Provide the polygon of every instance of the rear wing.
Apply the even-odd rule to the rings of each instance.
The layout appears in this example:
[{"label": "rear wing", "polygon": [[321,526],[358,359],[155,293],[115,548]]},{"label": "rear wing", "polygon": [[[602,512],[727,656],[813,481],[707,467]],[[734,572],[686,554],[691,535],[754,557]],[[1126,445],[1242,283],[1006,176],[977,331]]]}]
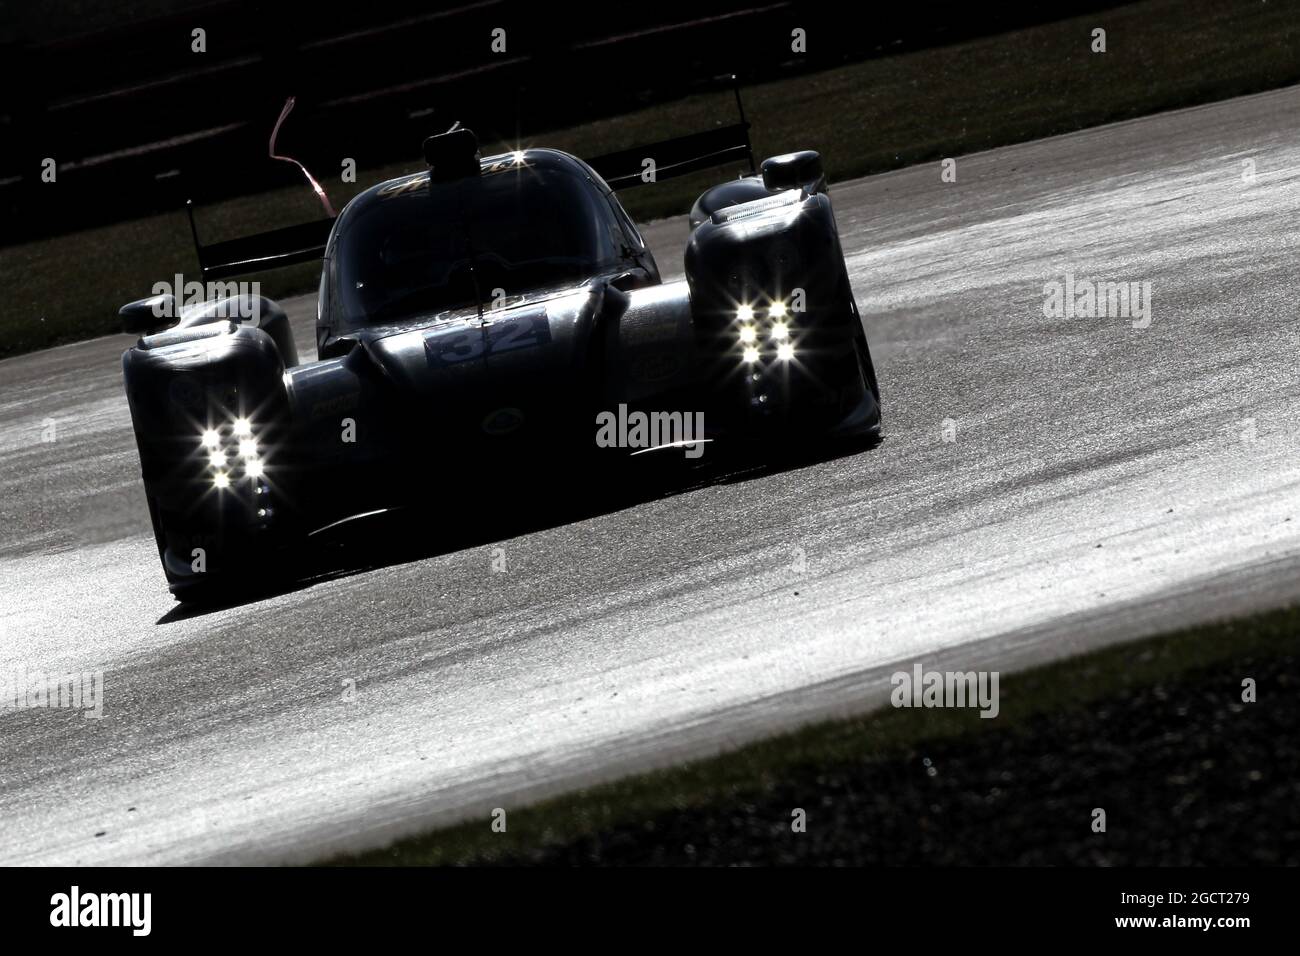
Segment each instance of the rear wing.
[{"label": "rear wing", "polygon": [[[731,74],[730,80],[735,99],[739,120],[736,124],[610,153],[588,160],[588,164],[615,190],[629,188],[726,164],[733,161],[746,160],[752,176],[757,174],[749,133],[750,125],[746,119],[736,76]],[[646,177],[647,168],[654,168],[653,177]],[[653,160],[653,167],[647,167],[646,160]]]},{"label": "rear wing", "polygon": [[[606,154],[589,160],[588,164],[615,190],[632,187],[742,160],[746,161],[752,175],[758,175],[749,134],[750,125],[746,119],[736,78],[733,74],[730,78],[740,122],[718,128]],[[186,203],[191,232],[203,280],[215,280],[322,259],[335,218],[324,218],[248,236],[205,245],[199,239],[192,200]],[[647,179],[646,159],[653,160],[654,176]]]},{"label": "rear wing", "polygon": [[204,245],[200,241],[194,217],[193,201],[187,201],[187,208],[190,227],[203,280],[214,280],[321,259],[334,222],[334,218],[324,218],[235,239]]}]

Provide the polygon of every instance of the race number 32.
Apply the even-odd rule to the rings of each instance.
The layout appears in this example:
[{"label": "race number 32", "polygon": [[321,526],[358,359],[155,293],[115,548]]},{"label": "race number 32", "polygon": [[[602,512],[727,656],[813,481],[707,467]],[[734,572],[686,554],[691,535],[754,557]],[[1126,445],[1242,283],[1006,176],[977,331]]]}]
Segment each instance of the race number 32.
[{"label": "race number 32", "polygon": [[469,327],[457,332],[444,332],[428,334],[425,339],[426,352],[431,365],[450,365],[522,348],[537,347],[550,341],[549,321],[543,312],[497,320],[483,327]]}]

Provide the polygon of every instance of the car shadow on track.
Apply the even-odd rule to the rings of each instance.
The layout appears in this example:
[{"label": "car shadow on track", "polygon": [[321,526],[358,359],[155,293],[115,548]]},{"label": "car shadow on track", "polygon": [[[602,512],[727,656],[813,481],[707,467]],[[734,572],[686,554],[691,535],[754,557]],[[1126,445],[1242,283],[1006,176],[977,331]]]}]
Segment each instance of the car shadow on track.
[{"label": "car shadow on track", "polygon": [[[676,458],[631,471],[590,476],[547,476],[552,486],[572,489],[559,497],[548,487],[545,508],[530,496],[492,496],[491,507],[449,520],[447,513],[403,507],[361,516],[341,523],[296,550],[276,557],[277,570],[264,572],[257,582],[225,594],[220,600],[179,603],[155,622],[160,626],[308,589],[326,582],[461,551],[621,511],[646,503],[712,486],[735,484],[868,452],[883,444],[879,435],[788,450],[778,457],[719,456],[705,465],[686,467]],[[524,507],[508,505],[508,501],[526,498]]]}]

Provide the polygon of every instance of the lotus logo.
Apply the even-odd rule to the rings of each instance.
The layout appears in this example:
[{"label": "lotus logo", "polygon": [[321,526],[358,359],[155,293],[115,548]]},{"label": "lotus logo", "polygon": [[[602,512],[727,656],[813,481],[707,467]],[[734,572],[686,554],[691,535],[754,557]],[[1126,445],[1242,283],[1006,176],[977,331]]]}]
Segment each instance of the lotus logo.
[{"label": "lotus logo", "polygon": [[482,421],[481,426],[484,432],[490,435],[497,436],[507,435],[517,430],[524,424],[525,418],[521,410],[512,406],[491,411]]}]

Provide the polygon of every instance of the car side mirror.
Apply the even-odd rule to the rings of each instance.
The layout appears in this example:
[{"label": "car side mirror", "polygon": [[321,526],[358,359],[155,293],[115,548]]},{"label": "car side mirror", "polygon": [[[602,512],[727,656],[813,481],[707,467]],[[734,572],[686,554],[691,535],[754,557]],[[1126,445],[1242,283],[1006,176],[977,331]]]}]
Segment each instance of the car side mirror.
[{"label": "car side mirror", "polygon": [[762,163],[761,170],[765,188],[772,192],[803,188],[810,192],[824,191],[826,184],[821,158],[817,151],[805,150],[768,158]]},{"label": "car side mirror", "polygon": [[625,271],[610,279],[608,284],[622,292],[626,292],[647,285],[647,279],[643,272],[630,270]]},{"label": "car side mirror", "polygon": [[123,331],[128,334],[147,334],[170,327],[176,320],[176,303],[173,294],[162,294],[128,303],[119,310]]}]

